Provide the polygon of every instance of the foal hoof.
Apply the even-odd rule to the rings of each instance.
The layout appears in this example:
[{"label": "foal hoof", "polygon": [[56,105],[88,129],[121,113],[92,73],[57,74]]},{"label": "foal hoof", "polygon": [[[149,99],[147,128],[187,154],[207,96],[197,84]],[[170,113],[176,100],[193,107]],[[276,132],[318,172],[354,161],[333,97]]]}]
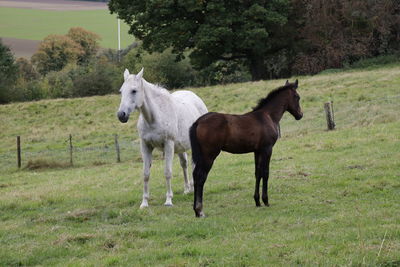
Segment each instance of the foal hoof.
[{"label": "foal hoof", "polygon": [[196,213],[196,217],[199,218],[205,218],[206,217],[204,213],[201,211],[200,213]]}]

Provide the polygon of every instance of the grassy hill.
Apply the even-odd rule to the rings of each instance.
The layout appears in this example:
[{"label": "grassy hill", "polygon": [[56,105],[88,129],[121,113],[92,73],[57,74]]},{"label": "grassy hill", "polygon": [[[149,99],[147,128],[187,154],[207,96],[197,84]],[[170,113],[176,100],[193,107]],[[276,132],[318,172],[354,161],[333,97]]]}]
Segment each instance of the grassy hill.
[{"label": "grassy hill", "polygon": [[[1,167],[0,184],[0,265],[72,265],[211,266],[320,265],[367,265],[398,266],[400,262],[400,179],[400,104],[400,64],[366,70],[356,70],[298,78],[304,118],[296,122],[289,114],[285,115],[281,125],[282,137],[275,146],[271,164],[270,185],[270,208],[256,208],[253,201],[254,177],[253,155],[234,155],[222,153],[216,161],[205,186],[204,209],[208,217],[204,219],[195,219],[191,208],[193,195],[183,195],[183,179],[176,158],[174,162],[174,208],[163,207],[165,192],[162,160],[154,160],[150,184],[151,192],[150,209],[139,210],[142,191],[141,162],[138,153],[118,164],[108,160],[103,164],[78,163],[76,167],[43,169],[36,171]],[[122,139],[137,140],[136,125],[137,113],[128,124],[120,124],[115,116],[119,103],[119,95],[64,100],[62,99],[4,105],[0,106],[1,132],[0,155],[14,152],[16,134],[22,136],[24,146],[32,152],[66,146],[67,134],[72,133],[78,146],[89,146],[104,142],[104,137],[118,133]],[[248,111],[271,90],[284,84],[284,79],[192,89],[204,100],[210,111],[241,113]],[[327,101],[334,101],[336,130],[327,132],[323,105]]]}]

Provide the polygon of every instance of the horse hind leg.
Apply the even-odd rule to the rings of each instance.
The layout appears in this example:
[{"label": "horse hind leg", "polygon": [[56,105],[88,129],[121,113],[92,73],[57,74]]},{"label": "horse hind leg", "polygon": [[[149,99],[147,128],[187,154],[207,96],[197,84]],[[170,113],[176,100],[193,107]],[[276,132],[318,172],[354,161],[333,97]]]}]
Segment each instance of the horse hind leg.
[{"label": "horse hind leg", "polygon": [[265,206],[269,206],[268,192],[268,188],[269,170],[269,166],[272,153],[272,147],[271,147],[267,149],[264,155],[264,160],[262,172],[263,181],[262,188],[262,200]]},{"label": "horse hind leg", "polygon": [[203,188],[209,172],[213,164],[214,159],[207,163],[202,162],[198,162],[195,166],[193,173],[194,187],[194,206],[193,206],[195,213],[196,217],[205,217],[205,215],[203,211],[203,204],[202,206],[203,198]]},{"label": "horse hind leg", "polygon": [[180,164],[183,170],[184,182],[184,194],[189,194],[187,193],[193,192],[193,186],[192,179],[187,179],[189,178],[188,171],[188,160],[187,153],[185,152],[178,154],[180,160]]}]

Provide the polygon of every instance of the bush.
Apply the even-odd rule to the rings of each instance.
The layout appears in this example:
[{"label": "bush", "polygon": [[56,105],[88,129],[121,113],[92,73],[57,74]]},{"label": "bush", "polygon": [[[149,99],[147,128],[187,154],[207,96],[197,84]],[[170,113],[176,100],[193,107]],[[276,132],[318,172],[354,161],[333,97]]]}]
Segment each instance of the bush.
[{"label": "bush", "polygon": [[48,35],[40,44],[38,50],[32,57],[32,62],[36,67],[39,72],[43,75],[47,74],[51,71],[59,71],[63,69],[66,65],[71,64],[75,64],[80,57],[84,54],[84,52],[81,46],[67,36],[59,35]]},{"label": "bush", "polygon": [[94,68],[88,67],[85,69],[81,66],[80,71],[76,71],[72,76],[73,86],[73,96],[78,97],[98,95],[103,95],[118,92],[119,87],[122,83],[122,72],[114,65],[105,61],[99,60],[96,65],[92,67]]},{"label": "bush", "polygon": [[13,98],[13,87],[15,83],[17,78],[18,68],[15,63],[15,59],[8,46],[4,45],[0,38],[0,103],[6,103],[10,102]]},{"label": "bush", "polygon": [[209,85],[222,84],[244,82],[251,80],[251,74],[243,64],[239,61],[218,61],[207,67],[199,71],[199,75],[197,75],[195,83],[196,86]]},{"label": "bush", "polygon": [[13,89],[14,93],[13,94],[12,101],[29,101],[38,100],[46,98],[48,98],[48,95],[41,81],[39,80],[34,80],[28,81],[22,78],[19,78],[16,83]]},{"label": "bush", "polygon": [[75,72],[78,67],[73,64],[67,66],[62,70],[57,72],[53,71],[48,73],[45,78],[47,82],[48,86],[48,91],[49,97],[54,98],[67,98],[73,96],[73,86],[74,86],[72,77],[72,73]]},{"label": "bush", "polygon": [[171,52],[171,49],[166,50],[162,53],[154,53],[150,54],[142,50],[141,46],[137,46],[129,51],[123,59],[122,65],[130,70],[131,72],[136,73],[143,67],[145,68],[144,77],[150,82],[162,85],[169,89],[180,88],[194,85],[196,72],[191,66],[188,59],[185,59],[181,61],[176,61],[176,55]]},{"label": "bush", "polygon": [[95,56],[99,49],[99,46],[98,41],[101,39],[100,36],[92,32],[86,30],[80,27],[74,27],[69,30],[66,36],[70,38],[75,42],[80,45],[81,49],[82,47],[83,52],[78,58],[78,64],[86,64]]}]

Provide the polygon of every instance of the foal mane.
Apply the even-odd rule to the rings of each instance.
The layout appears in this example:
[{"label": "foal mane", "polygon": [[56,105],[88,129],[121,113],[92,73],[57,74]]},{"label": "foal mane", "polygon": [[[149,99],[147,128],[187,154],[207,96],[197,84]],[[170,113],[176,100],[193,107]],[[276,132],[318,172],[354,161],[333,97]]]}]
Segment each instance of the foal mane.
[{"label": "foal mane", "polygon": [[256,105],[253,109],[253,111],[256,111],[262,108],[266,105],[271,102],[273,98],[282,92],[292,88],[293,86],[292,84],[288,84],[277,88],[272,91],[264,98],[259,99],[257,106]]}]

